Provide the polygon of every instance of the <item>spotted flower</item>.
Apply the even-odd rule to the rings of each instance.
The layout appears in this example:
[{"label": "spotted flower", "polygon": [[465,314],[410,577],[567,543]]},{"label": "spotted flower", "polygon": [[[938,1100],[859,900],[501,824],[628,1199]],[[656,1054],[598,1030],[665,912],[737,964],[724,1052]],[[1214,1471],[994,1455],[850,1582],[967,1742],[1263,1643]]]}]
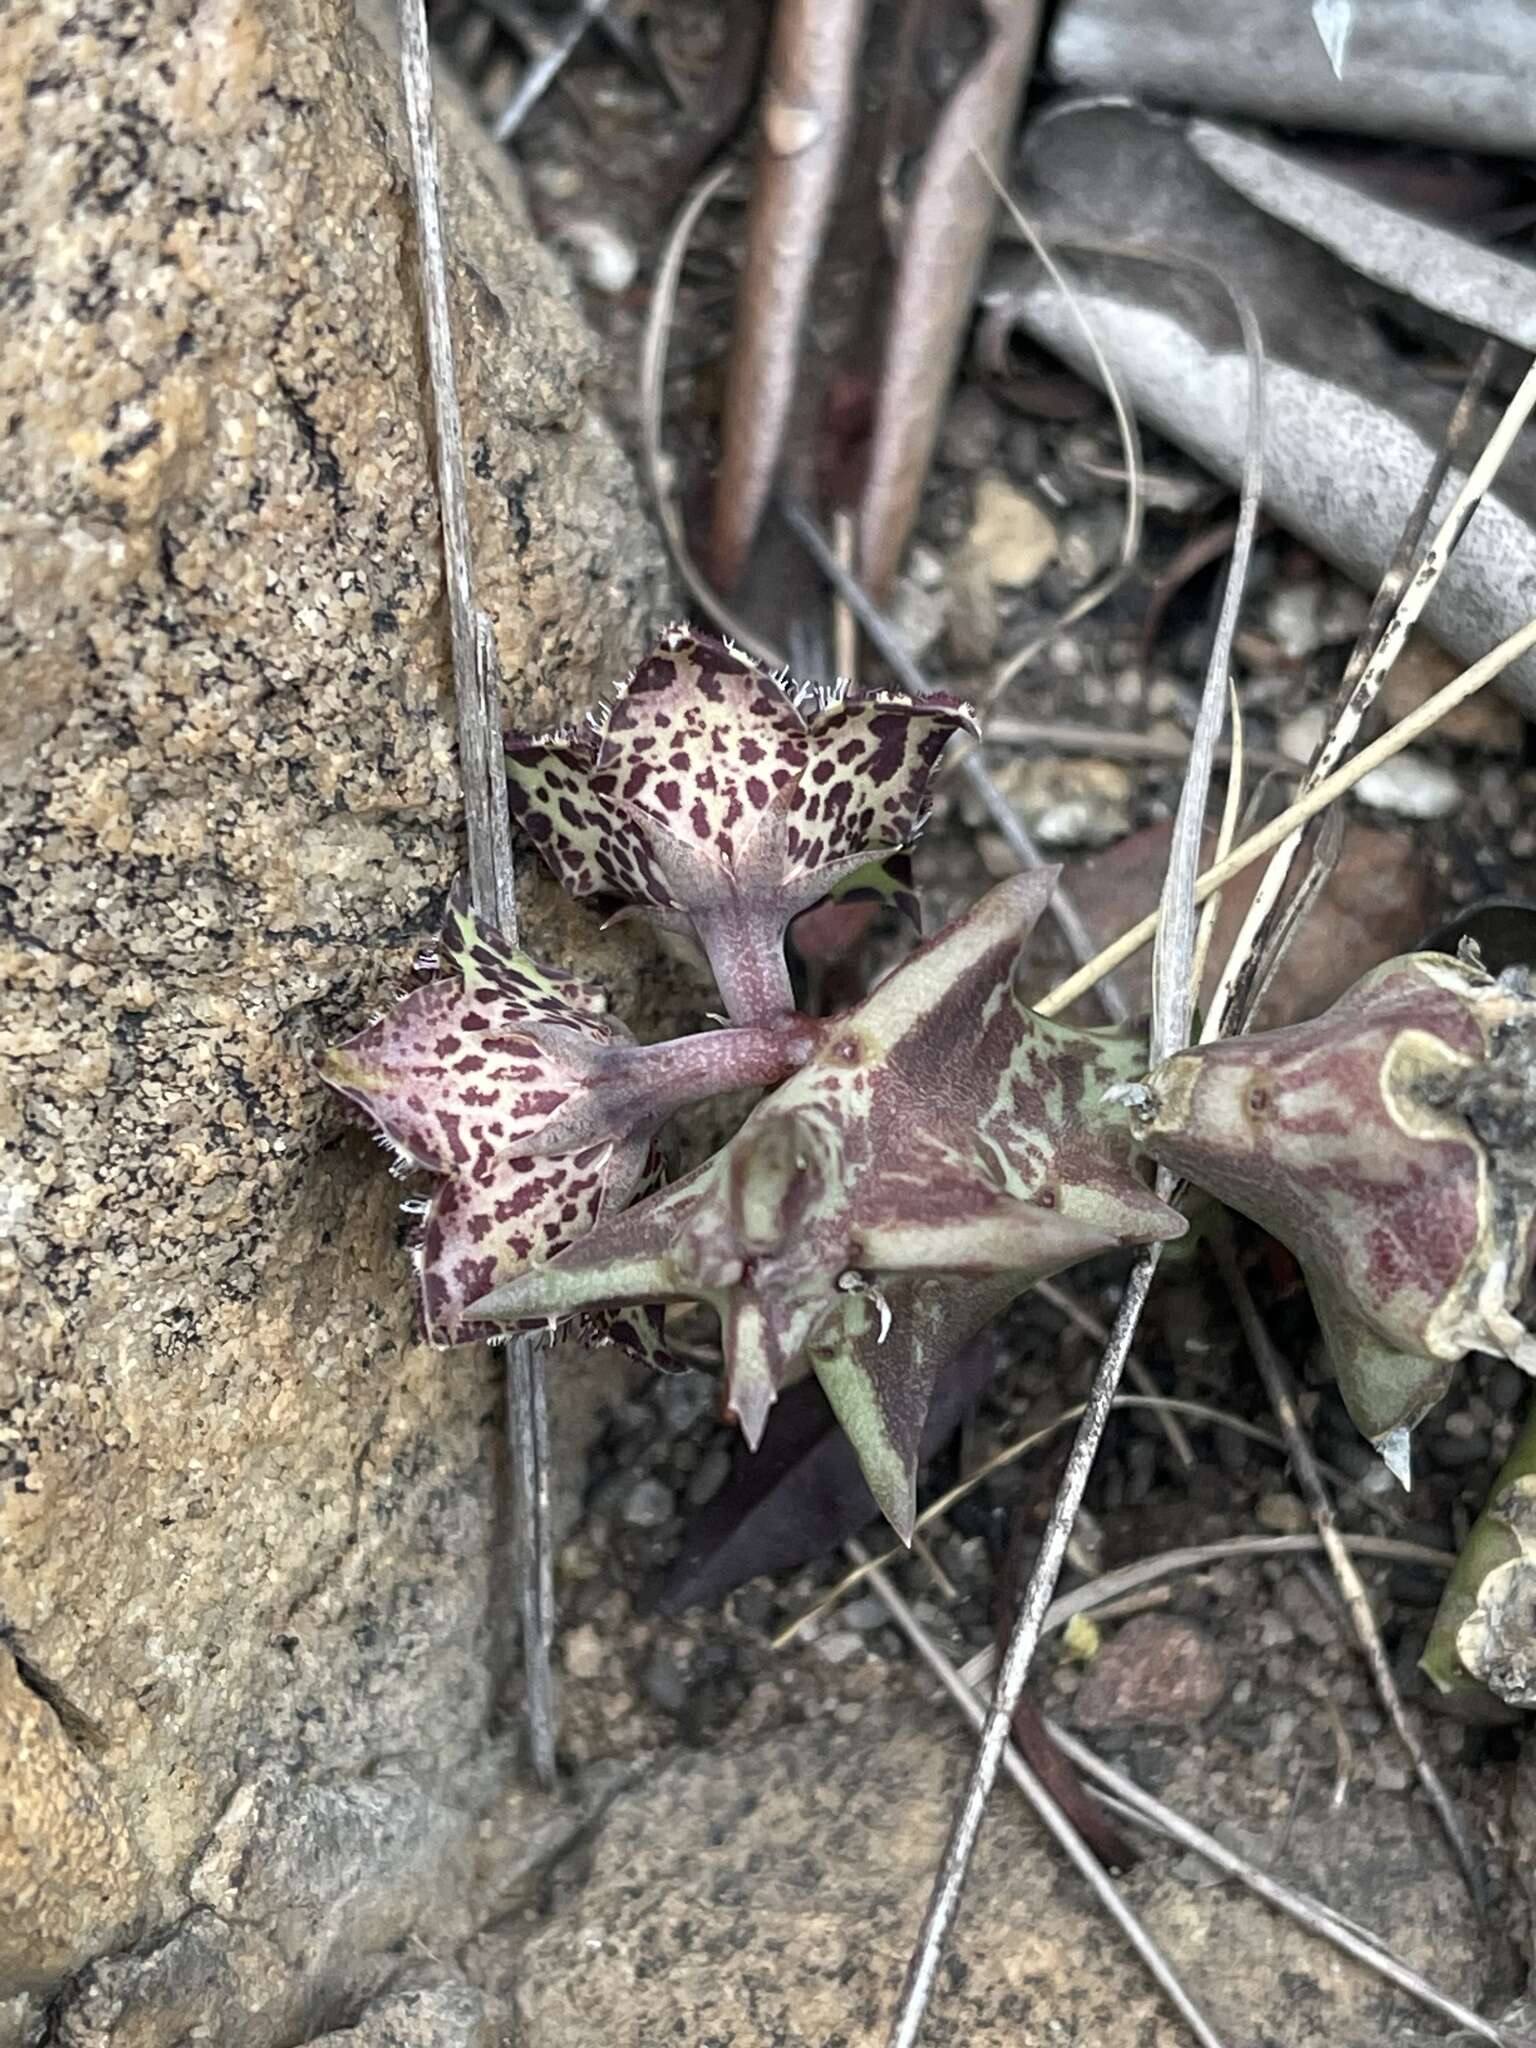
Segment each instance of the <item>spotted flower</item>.
[{"label": "spotted flower", "polygon": [[798,1367],[820,1376],[882,1508],[903,1535],[911,1530],[918,1445],[936,1377],[960,1347],[1015,1296],[1062,1267],[1105,1250],[1179,1235],[1184,1220],[1155,1198],[1133,1169],[1128,1119],[1105,1096],[1144,1062],[1144,1044],[1044,1021],[1024,1006],[1013,979],[1021,944],[1050,893],[1049,875],[1010,880],[893,972],[867,999],[825,1028],[810,1059],[752,1114],[729,1146],[684,1182],[614,1218],[560,1257],[493,1292],[474,1312],[493,1318],[569,1313],[631,1302],[705,1301],[721,1315],[729,1401],[750,1443],[759,1441],[772,1401]]},{"label": "spotted flower", "polygon": [[506,746],[510,797],[515,817],[570,894],[613,898],[642,909],[665,929],[690,934],[704,947],[732,1020],[754,1022],[792,1007],[783,936],[790,921],[864,866],[893,856],[915,837],[925,817],[929,779],[947,741],[970,721],[959,701],[937,694],[918,702],[893,693],[795,691],[721,638],[678,627],[669,632],[588,727],[536,738],[513,736]]},{"label": "spotted flower", "polygon": [[365,1031],[316,1059],[320,1077],[368,1116],[402,1165],[437,1177],[423,1217],[419,1264],[423,1318],[429,1341],[444,1348],[505,1332],[467,1315],[468,1304],[566,1247],[633,1196],[646,1172],[654,1125],[636,1121],[627,1098],[611,1115],[602,1105],[601,1079],[613,1050],[629,1047],[629,1034],[605,1015],[602,992],[557,970],[541,967],[457,906],[448,913],[440,957],[453,972],[414,991]]}]

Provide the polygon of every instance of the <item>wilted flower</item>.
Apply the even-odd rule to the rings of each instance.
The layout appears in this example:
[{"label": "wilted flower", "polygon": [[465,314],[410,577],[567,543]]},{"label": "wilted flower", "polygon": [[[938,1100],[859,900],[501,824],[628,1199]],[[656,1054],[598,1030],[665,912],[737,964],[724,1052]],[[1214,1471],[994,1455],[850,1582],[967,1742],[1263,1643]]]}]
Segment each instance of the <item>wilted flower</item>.
[{"label": "wilted flower", "polygon": [[[1515,1074],[1536,1007],[1523,986],[1443,955],[1421,954],[1388,961],[1312,1022],[1178,1053],[1150,1076],[1140,1139],[1148,1152],[1260,1224],[1294,1252],[1307,1279],[1348,1407],[1364,1433],[1378,1443],[1415,1423],[1444,1391],[1456,1362],[1470,1349],[1492,1350],[1536,1371],[1536,1346],[1512,1314],[1530,1266],[1536,1206],[1536,1161],[1528,1111],[1530,1073]],[[1498,1107],[1505,1094],[1518,1106],[1513,1120]]]},{"label": "wilted flower", "polygon": [[929,777],[948,739],[970,721],[959,701],[936,694],[919,702],[891,693],[795,691],[720,638],[675,627],[587,727],[541,737],[511,736],[506,750],[512,812],[571,895],[612,897],[642,908],[665,929],[692,934],[707,953],[729,1015],[737,1022],[761,1021],[793,1006],[783,946],[788,922],[866,864],[893,854],[914,839],[925,817]]},{"label": "wilted flower", "polygon": [[1185,1224],[1136,1177],[1125,1116],[1105,1107],[1105,1091],[1139,1067],[1145,1050],[1130,1039],[1045,1022],[1025,1006],[1013,983],[1020,946],[1048,898],[1052,876],[1030,875],[1006,883],[898,968],[861,1004],[826,1027],[813,1057],[753,1113],[723,1152],[678,1186],[614,1218],[568,1253],[474,1304],[487,1317],[557,1315],[630,1301],[707,1301],[721,1316],[731,1405],[754,1446],[778,1391],[802,1362],[820,1374],[881,1506],[904,1535],[910,1530],[918,1443],[935,1379],[954,1352],[1013,1297],[1060,1268],[1104,1250],[1178,1236]]},{"label": "wilted flower", "polygon": [[424,1324],[431,1343],[446,1347],[504,1333],[465,1315],[470,1302],[568,1245],[636,1191],[645,1173],[653,1128],[631,1119],[612,1129],[593,1108],[607,1053],[632,1042],[624,1028],[605,1016],[602,992],[559,971],[539,966],[457,906],[449,911],[440,955],[455,973],[412,992],[370,1028],[315,1060],[322,1079],[370,1116],[404,1165],[439,1177],[424,1214],[420,1273]]}]

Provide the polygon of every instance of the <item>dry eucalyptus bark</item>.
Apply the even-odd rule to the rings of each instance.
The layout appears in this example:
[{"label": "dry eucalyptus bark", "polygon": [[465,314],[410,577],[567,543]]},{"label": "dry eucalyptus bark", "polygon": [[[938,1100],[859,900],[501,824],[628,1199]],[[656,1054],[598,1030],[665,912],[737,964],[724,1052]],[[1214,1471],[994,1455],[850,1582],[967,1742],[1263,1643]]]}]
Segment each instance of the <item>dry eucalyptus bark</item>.
[{"label": "dry eucalyptus bark", "polygon": [[1048,52],[1052,73],[1067,85],[1174,105],[1254,115],[1277,123],[1439,143],[1458,152],[1469,147],[1527,155],[1536,150],[1536,116],[1523,84],[1536,60],[1536,28],[1524,0],[1483,0],[1450,13],[1440,0],[1392,0],[1390,5],[1352,7],[1338,71],[1331,65],[1312,7],[1293,0],[1227,0],[1219,7],[1195,0],[1068,0],[1056,17]]},{"label": "dry eucalyptus bark", "polygon": [[[1071,277],[1134,412],[1234,484],[1241,474],[1250,372],[1230,310],[1220,293],[1167,267],[1182,256],[1212,267],[1253,305],[1265,342],[1265,499],[1275,519],[1368,588],[1379,583],[1442,439],[1449,400],[1382,334],[1378,310],[1410,325],[1438,318],[1346,266],[1313,241],[1250,204],[1202,160],[1179,123],[1131,109],[1100,107],[1039,122],[1026,134],[1027,200],[1048,240],[1064,246],[1075,239],[1143,248],[1163,262],[1070,253]],[[1536,615],[1536,458],[1516,449],[1457,548],[1424,614],[1434,636],[1471,662]],[[1037,340],[1093,379],[1095,372],[1076,323],[1057,289],[1021,251],[1009,249],[996,258],[984,294]],[[1536,661],[1528,656],[1501,676],[1500,687],[1527,711],[1536,706]]]}]

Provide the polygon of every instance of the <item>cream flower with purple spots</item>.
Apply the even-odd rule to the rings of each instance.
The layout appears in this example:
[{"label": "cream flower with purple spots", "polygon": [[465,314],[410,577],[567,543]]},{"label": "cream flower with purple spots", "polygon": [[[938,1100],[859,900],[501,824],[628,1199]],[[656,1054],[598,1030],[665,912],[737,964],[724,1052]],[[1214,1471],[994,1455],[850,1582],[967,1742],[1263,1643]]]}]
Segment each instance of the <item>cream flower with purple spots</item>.
[{"label": "cream flower with purple spots", "polygon": [[427,1338],[442,1348],[505,1333],[466,1317],[467,1304],[577,1240],[606,1212],[623,1206],[643,1183],[651,1141],[650,1128],[594,1126],[589,1106],[610,1052],[632,1044],[623,1027],[605,1016],[602,992],[565,974],[539,966],[457,907],[449,912],[440,956],[455,972],[413,992],[366,1030],[315,1060],[321,1078],[370,1117],[403,1165],[438,1177],[425,1207],[420,1248],[421,1305]]},{"label": "cream flower with purple spots", "polygon": [[589,728],[538,738],[509,738],[507,760],[513,814],[570,894],[611,897],[642,908],[667,930],[690,932],[704,947],[733,1021],[755,1021],[791,1008],[783,937],[790,921],[866,865],[896,853],[916,836],[926,816],[929,780],[948,739],[971,723],[959,700],[937,694],[920,702],[892,693],[795,692],[724,640],[679,627],[668,633]]}]

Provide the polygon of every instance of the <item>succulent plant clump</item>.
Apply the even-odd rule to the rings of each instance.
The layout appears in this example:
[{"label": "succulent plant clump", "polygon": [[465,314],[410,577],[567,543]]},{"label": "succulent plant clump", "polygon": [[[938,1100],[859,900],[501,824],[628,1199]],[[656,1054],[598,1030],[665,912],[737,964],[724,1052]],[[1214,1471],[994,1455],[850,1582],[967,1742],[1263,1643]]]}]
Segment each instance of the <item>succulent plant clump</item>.
[{"label": "succulent plant clump", "polygon": [[1037,1017],[1016,990],[1019,955],[1055,879],[1049,872],[1006,881],[902,964],[861,1003],[826,1025],[814,1055],[752,1114],[725,1150],[681,1184],[618,1215],[562,1256],[530,1268],[473,1306],[481,1318],[558,1316],[635,1301],[706,1301],[720,1313],[729,1401],[751,1443],[759,1441],[773,1400],[797,1366],[814,1369],[856,1449],[878,1503],[904,1537],[913,1523],[917,1449],[935,1380],[959,1347],[1012,1300],[1042,1279],[1091,1255],[1180,1235],[1185,1220],[1155,1196],[1136,1172],[1128,1117],[1105,1097],[1145,1064],[1145,1045],[1130,1035],[1081,1031]]},{"label": "succulent plant clump", "polygon": [[[1143,1033],[1079,1030],[1035,1013],[1020,995],[1019,959],[1055,881],[1048,871],[1005,880],[838,1015],[798,1014],[784,944],[793,919],[859,891],[902,900],[901,862],[926,813],[934,768],[969,716],[954,699],[792,688],[719,638],[674,628],[586,729],[507,741],[513,813],[571,893],[617,904],[698,941],[713,969],[730,1021],[660,1045],[637,1045],[592,986],[535,962],[457,905],[449,910],[437,978],[316,1063],[323,1078],[372,1120],[405,1167],[432,1176],[419,1251],[425,1331],[443,1347],[530,1327],[568,1324],[663,1363],[666,1308],[706,1303],[721,1320],[725,1399],[754,1448],[783,1387],[814,1372],[852,1443],[876,1500],[903,1537],[912,1531],[919,1446],[934,1389],[962,1346],[1030,1286],[1086,1257],[1178,1237],[1186,1220],[1149,1185],[1154,1159],[1268,1229],[1300,1260],[1350,1413],[1393,1461],[1468,1349],[1493,1349],[1536,1372],[1536,1345],[1515,1316],[1536,1239],[1536,1004],[1522,976],[1489,977],[1473,960],[1423,953],[1388,962],[1313,1022],[1177,1053],[1149,1075]],[[662,1185],[656,1135],[681,1105],[745,1086],[769,1090],[724,1148],[674,1186]]]}]

